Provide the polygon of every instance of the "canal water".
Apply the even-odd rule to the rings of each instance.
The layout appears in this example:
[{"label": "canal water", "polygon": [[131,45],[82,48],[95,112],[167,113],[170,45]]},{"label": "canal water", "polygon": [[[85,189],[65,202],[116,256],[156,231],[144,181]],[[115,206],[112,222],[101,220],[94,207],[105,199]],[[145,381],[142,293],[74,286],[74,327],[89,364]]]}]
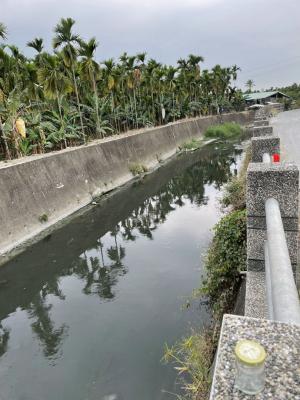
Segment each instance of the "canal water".
[{"label": "canal water", "polygon": [[161,363],[165,343],[172,344],[195,327],[201,329],[209,324],[210,314],[205,304],[197,300],[189,307],[184,307],[193,289],[200,286],[203,272],[203,257],[212,235],[211,229],[220,216],[218,197],[222,186],[233,172],[241,152],[232,145],[211,144],[198,151],[181,155],[153,173],[108,197],[11,261],[0,269],[0,400],[171,400],[180,390],[173,366]]}]

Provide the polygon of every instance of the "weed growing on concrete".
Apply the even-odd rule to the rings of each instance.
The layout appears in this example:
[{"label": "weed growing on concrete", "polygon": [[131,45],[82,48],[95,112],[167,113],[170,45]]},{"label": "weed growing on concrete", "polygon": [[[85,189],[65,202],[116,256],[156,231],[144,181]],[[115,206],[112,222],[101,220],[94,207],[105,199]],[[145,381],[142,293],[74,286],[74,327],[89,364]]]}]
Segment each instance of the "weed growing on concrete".
[{"label": "weed growing on concrete", "polygon": [[158,162],[161,164],[163,163],[163,160],[161,156],[157,154],[156,157]]},{"label": "weed growing on concrete", "polygon": [[47,214],[43,214],[39,216],[38,220],[42,223],[44,223],[48,221],[48,216]]},{"label": "weed growing on concrete", "polygon": [[131,164],[129,167],[130,172],[135,176],[137,175],[141,175],[149,170],[147,168],[145,165],[137,163],[133,163],[135,164]]},{"label": "weed growing on concrete", "polygon": [[193,138],[192,140],[183,144],[180,148],[182,150],[193,151],[198,149],[203,146],[203,141],[201,139],[197,139]]}]

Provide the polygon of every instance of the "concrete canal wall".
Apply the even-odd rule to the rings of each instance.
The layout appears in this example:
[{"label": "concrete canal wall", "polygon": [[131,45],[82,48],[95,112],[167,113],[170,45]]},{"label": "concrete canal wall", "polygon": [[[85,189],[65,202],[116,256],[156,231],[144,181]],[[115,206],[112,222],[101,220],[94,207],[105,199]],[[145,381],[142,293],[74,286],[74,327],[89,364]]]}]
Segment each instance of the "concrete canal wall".
[{"label": "concrete canal wall", "polygon": [[133,176],[130,170],[131,165],[136,163],[144,165],[149,169],[153,168],[161,162],[175,154],[179,146],[192,138],[201,137],[207,127],[218,123],[232,121],[244,125],[249,123],[253,117],[252,112],[241,112],[219,116],[191,119],[164,126],[106,139],[84,146],[65,150],[40,156],[29,157],[6,163],[0,163],[0,185],[1,189],[0,200],[0,254],[5,254],[91,202],[95,197],[107,192],[131,180]]}]

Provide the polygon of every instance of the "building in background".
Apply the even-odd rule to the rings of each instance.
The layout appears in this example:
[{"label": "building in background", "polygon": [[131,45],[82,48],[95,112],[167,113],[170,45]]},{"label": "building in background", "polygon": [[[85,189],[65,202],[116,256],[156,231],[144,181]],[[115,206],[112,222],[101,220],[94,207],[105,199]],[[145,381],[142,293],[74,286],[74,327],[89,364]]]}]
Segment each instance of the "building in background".
[{"label": "building in background", "polygon": [[249,106],[256,104],[260,104],[264,105],[268,104],[277,103],[281,101],[279,100],[286,99],[292,99],[287,95],[279,91],[270,91],[268,92],[263,92],[245,93],[244,96],[246,103]]}]

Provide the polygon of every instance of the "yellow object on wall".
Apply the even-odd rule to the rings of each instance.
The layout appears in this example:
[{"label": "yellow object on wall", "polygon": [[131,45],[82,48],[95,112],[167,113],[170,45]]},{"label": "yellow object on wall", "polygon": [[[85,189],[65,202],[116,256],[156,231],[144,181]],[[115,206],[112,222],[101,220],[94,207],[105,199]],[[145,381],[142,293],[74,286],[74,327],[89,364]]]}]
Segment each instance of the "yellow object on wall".
[{"label": "yellow object on wall", "polygon": [[24,120],[20,118],[19,117],[16,121],[16,128],[19,134],[24,138],[26,137],[26,129]]}]

